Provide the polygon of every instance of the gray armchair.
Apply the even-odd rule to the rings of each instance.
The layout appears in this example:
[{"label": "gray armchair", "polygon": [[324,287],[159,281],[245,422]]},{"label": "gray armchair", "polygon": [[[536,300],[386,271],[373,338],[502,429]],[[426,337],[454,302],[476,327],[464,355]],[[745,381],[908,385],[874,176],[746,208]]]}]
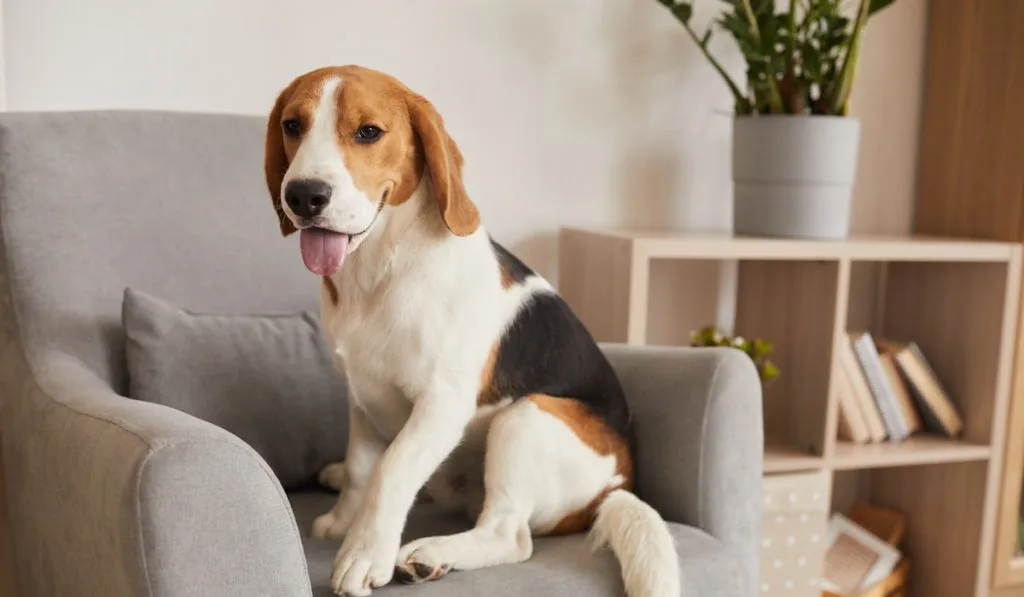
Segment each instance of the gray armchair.
[{"label": "gray armchair", "polygon": [[[123,287],[138,284],[190,308],[229,313],[315,308],[319,289],[277,231],[262,181],[263,118],[152,112],[0,114],[0,437],[19,592],[24,597],[79,596],[233,597],[329,595],[328,576],[336,544],[308,539],[311,518],[327,509],[334,495],[313,489],[288,495],[259,454],[228,431],[182,412],[126,397],[127,379],[120,313]],[[672,522],[687,597],[752,596],[757,592],[762,463],[760,386],[752,365],[736,350],[604,346],[620,374],[636,412],[638,493]],[[540,539],[530,562],[453,574],[440,581],[412,587],[389,585],[375,595],[545,595],[614,596],[623,593],[617,566],[609,553],[589,554],[583,536]],[[459,524],[419,507],[409,520],[409,537]]]}]

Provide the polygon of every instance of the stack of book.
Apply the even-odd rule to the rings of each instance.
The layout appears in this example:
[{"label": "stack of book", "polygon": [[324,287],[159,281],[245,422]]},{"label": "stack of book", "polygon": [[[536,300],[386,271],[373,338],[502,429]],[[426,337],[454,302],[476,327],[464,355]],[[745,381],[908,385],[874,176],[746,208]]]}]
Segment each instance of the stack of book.
[{"label": "stack of book", "polygon": [[898,342],[874,337],[867,331],[848,332],[840,350],[837,377],[840,413],[839,434],[841,439],[855,443],[899,442],[918,432],[925,432],[952,438],[959,437],[963,429],[963,421],[960,413],[919,348],[914,342]]}]

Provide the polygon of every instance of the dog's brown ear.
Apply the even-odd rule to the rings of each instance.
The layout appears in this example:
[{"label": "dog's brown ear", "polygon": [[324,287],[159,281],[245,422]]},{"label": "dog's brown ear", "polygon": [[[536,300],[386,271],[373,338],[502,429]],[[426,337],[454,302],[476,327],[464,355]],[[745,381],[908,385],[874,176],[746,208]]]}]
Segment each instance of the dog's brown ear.
[{"label": "dog's brown ear", "polygon": [[289,164],[284,148],[281,121],[283,107],[291,90],[290,85],[278,95],[276,102],[268,117],[265,141],[265,161],[264,166],[266,183],[271,197],[273,207],[278,218],[281,232],[283,236],[287,236],[297,231],[283,210],[281,203],[281,185]]},{"label": "dog's brown ear", "polygon": [[463,159],[458,147],[446,131],[441,116],[430,102],[416,94],[410,94],[407,101],[412,126],[419,138],[424,152],[424,158],[432,180],[434,196],[443,219],[448,229],[455,235],[464,236],[471,234],[480,226],[480,216],[478,210],[469,198],[463,185],[462,172]]}]

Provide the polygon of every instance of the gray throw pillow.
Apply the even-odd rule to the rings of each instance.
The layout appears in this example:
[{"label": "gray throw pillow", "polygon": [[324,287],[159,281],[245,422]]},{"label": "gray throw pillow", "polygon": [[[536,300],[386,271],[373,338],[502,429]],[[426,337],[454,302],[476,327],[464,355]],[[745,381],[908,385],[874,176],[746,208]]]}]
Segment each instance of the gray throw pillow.
[{"label": "gray throw pillow", "polygon": [[129,287],[124,293],[122,321],[125,334],[130,397],[175,408],[224,428],[252,446],[267,462],[285,489],[294,489],[313,482],[323,465],[344,458],[347,430],[346,384],[335,368],[323,338],[319,318],[310,312],[272,315],[242,314],[196,314]]}]

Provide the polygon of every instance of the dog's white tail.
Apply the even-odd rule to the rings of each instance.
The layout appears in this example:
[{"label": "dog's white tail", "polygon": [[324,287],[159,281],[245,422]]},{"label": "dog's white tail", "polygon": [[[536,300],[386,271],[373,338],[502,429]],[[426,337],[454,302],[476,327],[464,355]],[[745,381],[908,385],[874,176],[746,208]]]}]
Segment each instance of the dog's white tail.
[{"label": "dog's white tail", "polygon": [[619,489],[609,493],[598,508],[596,518],[590,533],[593,549],[609,546],[620,564],[626,593],[629,597],[679,597],[681,593],[679,565],[674,543],[663,519],[655,510],[632,493]]}]

